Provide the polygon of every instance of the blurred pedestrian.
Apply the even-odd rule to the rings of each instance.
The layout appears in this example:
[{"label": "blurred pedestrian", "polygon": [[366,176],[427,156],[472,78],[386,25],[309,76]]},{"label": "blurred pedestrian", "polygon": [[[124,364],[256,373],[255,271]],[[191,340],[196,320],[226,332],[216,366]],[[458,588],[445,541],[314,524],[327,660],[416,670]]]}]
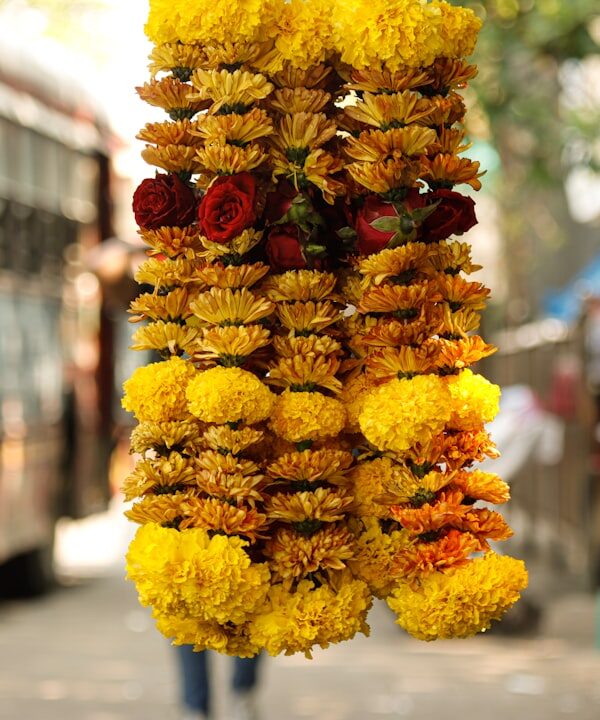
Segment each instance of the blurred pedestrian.
[{"label": "blurred pedestrian", "polygon": [[[210,660],[208,651],[194,652],[192,645],[182,645],[176,647],[180,669],[182,703],[185,709],[182,720],[207,720],[211,714],[210,674],[209,669]],[[256,690],[260,655],[252,658],[233,658],[233,674],[231,680],[231,685],[233,698],[232,707],[232,720],[259,720],[256,701]]]}]

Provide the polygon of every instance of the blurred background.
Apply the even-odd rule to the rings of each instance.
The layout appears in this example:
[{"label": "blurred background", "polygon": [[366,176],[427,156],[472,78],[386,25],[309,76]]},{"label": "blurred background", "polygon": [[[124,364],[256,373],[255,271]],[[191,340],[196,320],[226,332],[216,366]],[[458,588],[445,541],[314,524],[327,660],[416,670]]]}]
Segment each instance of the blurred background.
[{"label": "blurred background", "polygon": [[[130,331],[124,310],[136,291],[132,274],[143,255],[129,207],[133,188],[152,172],[141,160],[134,134],[155,115],[133,92],[147,79],[146,0],[0,0],[0,720],[129,720],[177,717],[177,681],[172,653],[123,579],[123,554],[133,531],[123,518],[118,486],[130,466],[127,441],[131,420],[120,408],[120,385],[145,358],[128,350]],[[373,612],[373,636],[315,654],[315,659],[279,658],[266,662],[260,694],[264,720],[282,717],[339,720],[394,717],[504,718],[596,720],[600,715],[600,329],[600,8],[597,0],[463,0],[486,20],[475,59],[481,71],[467,93],[471,156],[488,172],[477,198],[480,224],[468,234],[484,281],[493,291],[482,334],[501,348],[480,370],[504,388],[501,412],[492,430],[503,456],[492,467],[512,485],[513,499],[505,513],[516,534],[503,548],[528,562],[532,587],[499,628],[477,639],[426,645],[406,638],[379,605]],[[226,660],[215,660],[215,684],[225,685]],[[220,696],[216,716],[226,717],[228,697]]]}]

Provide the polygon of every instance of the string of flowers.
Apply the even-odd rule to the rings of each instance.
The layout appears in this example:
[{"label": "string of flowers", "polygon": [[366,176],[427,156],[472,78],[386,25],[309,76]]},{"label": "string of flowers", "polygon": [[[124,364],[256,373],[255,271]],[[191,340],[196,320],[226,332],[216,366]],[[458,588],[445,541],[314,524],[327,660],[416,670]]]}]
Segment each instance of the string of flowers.
[{"label": "string of flowers", "polygon": [[[483,428],[498,411],[499,389],[467,368],[496,350],[474,333],[489,290],[462,277],[478,269],[471,261],[469,245],[447,238],[465,232],[476,223],[473,200],[453,190],[463,182],[479,190],[479,164],[459,156],[469,146],[464,144],[465,130],[453,126],[462,122],[466,108],[457,90],[476,74],[476,68],[461,60],[474,46],[479,23],[470,12],[435,2],[406,4],[398,16],[386,18],[386,29],[391,37],[415,28],[415,44],[401,45],[403,52],[389,55],[368,20],[378,6],[356,7],[367,27],[358,46],[354,43],[352,14],[346,16],[340,57],[353,65],[348,88],[356,94],[356,103],[345,108],[346,126],[351,132],[345,147],[355,218],[356,277],[347,285],[358,313],[348,321],[351,348],[358,362],[344,392],[353,429],[359,427],[367,442],[360,461],[352,473],[358,513],[365,518],[353,569],[371,583],[374,594],[386,598],[402,627],[420,639],[468,636],[485,629],[515,602],[527,581],[523,562],[491,552],[488,540],[506,540],[512,533],[498,512],[474,505],[479,501],[501,503],[509,499],[508,487],[498,476],[470,468],[473,462],[495,452]],[[454,25],[439,47],[435,41],[421,46],[418,33],[435,37],[435,24],[452,18]]]},{"label": "string of flowers", "polygon": [[[510,531],[497,513],[473,506],[476,501],[504,502],[509,490],[496,476],[470,469],[472,464],[496,452],[483,426],[496,412],[497,390],[467,367],[493,351],[475,332],[488,290],[461,277],[475,270],[466,243],[447,240],[476,223],[472,201],[452,189],[459,182],[479,186],[477,164],[460,158],[465,132],[453,127],[465,114],[457,92],[475,73],[461,58],[470,54],[480,24],[472,13],[440,1],[260,0],[150,0],[151,81],[137,90],[142,99],[165,110],[169,120],[142,128],[143,158],[160,170],[135,190],[133,208],[150,256],[135,277],[150,288],[131,304],[132,320],[145,323],[133,336],[133,348],[158,352],[162,359],[138,369],[126,383],[123,404],[138,420],[131,447],[141,458],[124,485],[125,497],[135,502],[127,515],[140,525],[127,556],[128,575],[136,584],[142,604],[151,606],[160,631],[174,641],[241,656],[301,652],[368,632],[366,620],[372,593],[387,600],[409,632],[424,639],[468,635],[485,628],[513,602],[526,581],[522,563],[490,553],[487,540],[507,537]],[[342,111],[337,105],[344,94],[356,99]],[[347,304],[357,308],[352,318],[342,319]]]}]

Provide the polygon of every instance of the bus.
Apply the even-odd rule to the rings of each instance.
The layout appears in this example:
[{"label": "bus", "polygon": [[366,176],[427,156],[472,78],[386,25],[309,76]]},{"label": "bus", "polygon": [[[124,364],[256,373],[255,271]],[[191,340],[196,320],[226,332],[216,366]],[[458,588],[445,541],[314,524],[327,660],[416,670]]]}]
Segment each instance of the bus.
[{"label": "bus", "polygon": [[112,235],[111,208],[111,148],[114,141],[109,124],[100,107],[81,84],[57,71],[25,48],[3,42],[0,51],[0,593],[33,594],[44,591],[52,581],[53,538],[57,519],[64,516],[79,518],[104,509],[108,499],[108,463],[111,447],[113,397],[112,322],[104,307],[98,279],[85,267],[85,253]]}]

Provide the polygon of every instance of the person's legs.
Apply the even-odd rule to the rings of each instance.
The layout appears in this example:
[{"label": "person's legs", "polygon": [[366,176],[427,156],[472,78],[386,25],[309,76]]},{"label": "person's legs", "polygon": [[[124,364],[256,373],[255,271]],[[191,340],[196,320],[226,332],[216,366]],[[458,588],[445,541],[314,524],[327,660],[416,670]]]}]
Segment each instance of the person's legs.
[{"label": "person's legs", "polygon": [[234,720],[258,720],[258,713],[256,703],[255,689],[258,677],[258,669],[261,655],[251,658],[234,658],[234,671],[232,681],[232,687],[234,696],[233,707],[233,716]]},{"label": "person's legs", "polygon": [[208,664],[208,657],[206,652],[193,652],[193,645],[182,645],[176,647],[180,669],[180,675],[182,699],[186,709],[192,713],[202,713],[208,717],[210,709],[210,694]]}]

